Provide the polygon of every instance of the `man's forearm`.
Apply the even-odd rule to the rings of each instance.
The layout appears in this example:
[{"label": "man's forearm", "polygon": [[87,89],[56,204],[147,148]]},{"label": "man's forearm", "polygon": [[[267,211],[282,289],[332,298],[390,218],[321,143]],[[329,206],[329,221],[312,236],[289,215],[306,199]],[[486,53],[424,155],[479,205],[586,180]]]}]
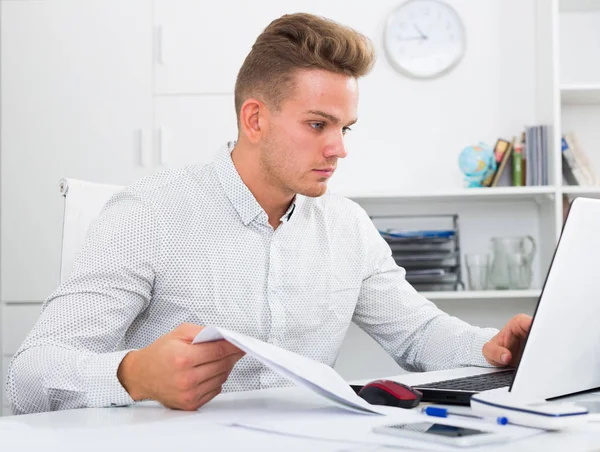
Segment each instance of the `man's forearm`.
[{"label": "man's forearm", "polygon": [[127,405],[134,402],[119,382],[116,375],[118,367],[123,358],[129,351],[99,354],[65,348],[60,346],[45,345],[32,347],[22,351],[14,358],[9,367],[6,392],[14,414],[19,414],[77,408]]},{"label": "man's forearm", "polygon": [[428,324],[420,339],[416,360],[419,364],[420,370],[429,371],[468,366],[490,366],[483,356],[482,349],[484,344],[498,332],[494,328],[480,328],[472,326],[454,317],[442,314]]}]

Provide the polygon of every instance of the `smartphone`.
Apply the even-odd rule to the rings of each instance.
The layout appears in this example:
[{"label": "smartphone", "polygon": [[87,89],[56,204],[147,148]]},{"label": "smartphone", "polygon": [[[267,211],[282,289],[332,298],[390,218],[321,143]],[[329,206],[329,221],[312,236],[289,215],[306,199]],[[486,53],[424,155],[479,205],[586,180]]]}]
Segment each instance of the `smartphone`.
[{"label": "smartphone", "polygon": [[507,437],[494,431],[489,431],[450,425],[426,422],[421,422],[417,423],[397,424],[375,427],[374,430],[376,432],[413,439],[436,442],[449,445],[460,446],[469,446],[485,444],[504,440]]}]

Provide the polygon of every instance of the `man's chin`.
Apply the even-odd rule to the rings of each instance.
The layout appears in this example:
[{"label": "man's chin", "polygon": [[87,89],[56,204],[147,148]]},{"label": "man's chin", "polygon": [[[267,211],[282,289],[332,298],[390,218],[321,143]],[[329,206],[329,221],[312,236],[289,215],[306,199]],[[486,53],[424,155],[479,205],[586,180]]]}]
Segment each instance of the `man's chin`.
[{"label": "man's chin", "polygon": [[326,183],[322,183],[317,185],[308,187],[303,187],[303,189],[298,191],[298,193],[304,196],[314,198],[319,197],[325,194],[327,190],[327,185]]}]

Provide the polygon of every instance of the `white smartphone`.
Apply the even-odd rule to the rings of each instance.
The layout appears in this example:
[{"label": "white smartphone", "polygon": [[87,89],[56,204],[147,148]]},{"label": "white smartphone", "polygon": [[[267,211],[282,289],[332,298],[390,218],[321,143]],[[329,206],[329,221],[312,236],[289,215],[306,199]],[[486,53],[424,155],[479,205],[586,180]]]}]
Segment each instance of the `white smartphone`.
[{"label": "white smartphone", "polygon": [[436,442],[449,445],[460,446],[469,446],[485,444],[505,440],[507,437],[496,432],[429,422],[397,424],[375,427],[372,431],[418,440]]}]

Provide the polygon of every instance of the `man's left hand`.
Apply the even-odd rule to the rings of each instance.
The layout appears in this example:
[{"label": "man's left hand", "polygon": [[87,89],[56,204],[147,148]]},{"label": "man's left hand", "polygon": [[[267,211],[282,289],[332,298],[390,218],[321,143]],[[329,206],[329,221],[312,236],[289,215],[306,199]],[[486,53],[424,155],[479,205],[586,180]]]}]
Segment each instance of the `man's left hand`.
[{"label": "man's left hand", "polygon": [[499,367],[509,366],[513,367],[518,364],[526,338],[531,327],[532,317],[525,314],[517,314],[499,331],[500,332],[484,345],[482,351],[485,358],[491,365]]}]

